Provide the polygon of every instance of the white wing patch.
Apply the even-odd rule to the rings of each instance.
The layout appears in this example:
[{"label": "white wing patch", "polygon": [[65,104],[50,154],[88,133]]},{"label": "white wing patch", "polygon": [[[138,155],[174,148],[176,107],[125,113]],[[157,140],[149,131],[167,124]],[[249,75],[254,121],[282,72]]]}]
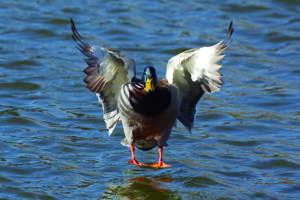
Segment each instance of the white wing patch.
[{"label": "white wing patch", "polygon": [[218,91],[220,86],[223,85],[222,75],[219,71],[222,66],[218,63],[225,55],[221,53],[225,50],[224,45],[222,41],[217,44],[213,46],[209,47],[203,47],[198,49],[194,49],[188,50],[175,56],[169,60],[167,70],[166,77],[170,84],[182,84],[188,86],[185,80],[185,70],[189,73],[193,82],[200,82],[202,89],[207,93],[212,93]]},{"label": "white wing patch", "polygon": [[169,83],[177,86],[179,96],[179,100],[181,101],[180,111],[178,119],[182,122],[185,127],[190,131],[193,125],[194,117],[196,110],[196,104],[205,93],[213,93],[219,91],[219,89],[224,83],[222,80],[222,75],[219,71],[222,67],[219,63],[220,60],[224,58],[223,51],[229,46],[232,33],[233,34],[232,21],[229,26],[228,32],[226,38],[218,43],[212,46],[192,49],[185,51],[171,58],[168,62],[167,68],[166,77]]}]

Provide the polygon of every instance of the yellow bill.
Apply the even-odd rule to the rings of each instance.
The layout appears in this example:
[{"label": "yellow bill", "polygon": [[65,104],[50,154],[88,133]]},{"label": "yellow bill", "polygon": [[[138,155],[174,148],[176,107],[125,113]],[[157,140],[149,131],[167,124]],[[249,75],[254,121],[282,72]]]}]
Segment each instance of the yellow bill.
[{"label": "yellow bill", "polygon": [[147,79],[146,81],[145,88],[146,92],[150,92],[151,90],[151,92],[154,91],[154,87],[153,78],[151,79]]}]

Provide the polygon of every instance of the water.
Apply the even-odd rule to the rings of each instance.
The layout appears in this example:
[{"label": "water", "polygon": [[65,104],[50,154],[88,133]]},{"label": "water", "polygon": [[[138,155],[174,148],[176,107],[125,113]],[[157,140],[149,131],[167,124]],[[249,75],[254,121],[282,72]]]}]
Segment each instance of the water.
[{"label": "water", "polygon": [[[183,199],[298,199],[300,195],[300,161],[299,157],[300,87],[299,53],[300,49],[300,2],[293,0],[253,1],[190,1],[186,3],[178,3],[171,1],[79,1],[68,3],[61,1],[11,1],[1,1],[0,16],[0,194],[0,199]],[[70,17],[74,19],[81,34],[94,43],[121,49],[137,61],[139,75],[145,65],[153,64],[158,68],[160,78],[164,76],[166,63],[172,56],[186,49],[215,44],[225,36],[229,22],[233,20],[235,29],[232,45],[222,63],[225,84],[220,92],[206,96],[198,106],[195,125],[192,135],[188,134],[180,123],[173,131],[164,154],[164,160],[174,167],[165,169],[140,168],[126,163],[131,158],[129,149],[120,145],[123,135],[122,126],[118,127],[113,135],[109,138],[102,117],[102,111],[94,94],[87,91],[83,82],[84,57],[78,52],[72,39],[69,21]],[[157,148],[147,152],[136,151],[138,160],[146,163],[157,162]]]}]

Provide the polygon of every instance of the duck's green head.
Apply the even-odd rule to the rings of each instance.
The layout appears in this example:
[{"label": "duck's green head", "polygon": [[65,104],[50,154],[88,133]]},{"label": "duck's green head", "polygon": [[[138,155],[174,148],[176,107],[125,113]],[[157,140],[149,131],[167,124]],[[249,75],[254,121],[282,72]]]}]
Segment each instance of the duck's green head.
[{"label": "duck's green head", "polygon": [[144,72],[142,76],[142,80],[144,83],[145,91],[148,92],[153,92],[155,89],[157,85],[157,78],[156,71],[155,67],[151,66],[147,66],[146,68],[145,66]]}]

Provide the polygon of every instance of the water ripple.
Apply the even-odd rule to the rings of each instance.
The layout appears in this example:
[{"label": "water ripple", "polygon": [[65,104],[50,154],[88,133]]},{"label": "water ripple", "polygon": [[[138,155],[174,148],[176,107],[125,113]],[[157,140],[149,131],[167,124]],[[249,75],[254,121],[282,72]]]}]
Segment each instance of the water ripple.
[{"label": "water ripple", "polygon": [[[169,1],[77,1],[70,4],[58,1],[47,4],[43,2],[24,2],[12,0],[2,2],[0,10],[0,183],[0,199],[212,199],[297,199],[300,190],[299,129],[300,112],[299,93],[300,86],[299,29],[299,1],[289,0],[255,1],[239,3],[231,1],[213,2],[188,1],[183,4]],[[164,152],[164,159],[172,168],[159,170],[146,167],[140,168],[126,163],[130,158],[130,149],[119,145],[124,137],[122,127],[118,126],[113,135],[109,138],[102,115],[102,109],[94,95],[87,91],[83,82],[85,65],[72,40],[69,20],[71,16],[76,22],[80,32],[89,42],[121,49],[136,59],[138,76],[140,76],[144,65],[156,65],[160,77],[164,77],[166,62],[174,55],[187,49],[211,45],[223,38],[230,20],[233,20],[235,29],[231,46],[226,52],[222,70],[225,83],[220,92],[205,96],[198,106],[192,135],[188,133],[180,123],[174,129]],[[157,148],[147,152],[136,151],[137,160],[146,163],[154,163],[158,158]]]}]

